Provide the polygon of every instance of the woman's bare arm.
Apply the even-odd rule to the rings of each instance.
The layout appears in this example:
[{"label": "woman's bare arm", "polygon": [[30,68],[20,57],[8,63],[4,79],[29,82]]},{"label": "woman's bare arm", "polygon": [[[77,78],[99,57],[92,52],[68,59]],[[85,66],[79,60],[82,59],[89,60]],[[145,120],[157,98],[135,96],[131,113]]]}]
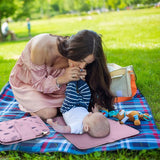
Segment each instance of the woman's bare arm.
[{"label": "woman's bare arm", "polygon": [[48,55],[49,54],[47,54],[50,48],[49,45],[50,47],[50,41],[52,41],[52,39],[48,36],[50,35],[41,34],[43,35],[39,35],[35,37],[32,41],[31,52],[31,59],[32,63],[36,64],[37,65],[41,65],[45,64],[46,59]]}]

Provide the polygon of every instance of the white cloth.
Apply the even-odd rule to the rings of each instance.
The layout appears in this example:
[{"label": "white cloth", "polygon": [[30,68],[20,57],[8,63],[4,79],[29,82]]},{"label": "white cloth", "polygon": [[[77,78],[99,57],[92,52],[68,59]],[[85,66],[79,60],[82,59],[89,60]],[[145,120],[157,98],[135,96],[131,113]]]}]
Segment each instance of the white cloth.
[{"label": "white cloth", "polygon": [[71,133],[76,134],[82,134],[83,132],[83,120],[85,116],[89,114],[88,110],[86,108],[82,107],[75,107],[77,108],[73,108],[63,114],[63,117],[67,125],[71,127]]},{"label": "white cloth", "polygon": [[2,25],[1,30],[3,35],[7,35],[9,29],[7,21],[6,23],[5,21]]}]

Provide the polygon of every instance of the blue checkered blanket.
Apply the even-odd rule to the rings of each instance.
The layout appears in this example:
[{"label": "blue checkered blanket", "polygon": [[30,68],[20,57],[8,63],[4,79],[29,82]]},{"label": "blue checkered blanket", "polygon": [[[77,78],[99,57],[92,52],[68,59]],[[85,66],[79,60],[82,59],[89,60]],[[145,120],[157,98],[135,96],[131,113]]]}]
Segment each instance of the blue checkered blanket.
[{"label": "blue checkered blanket", "polygon": [[[146,101],[146,100],[141,93],[137,90],[137,94],[135,96],[132,100],[116,104],[117,109],[123,109],[127,111],[130,110],[135,110],[139,111],[143,113],[146,112],[150,114],[151,116],[151,121],[141,121],[141,126],[134,126],[132,122],[126,122],[126,124],[139,130],[140,132],[139,134],[133,137],[124,139],[111,143],[103,145],[98,147],[85,150],[79,150],[60,134],[55,132],[49,125],[50,130],[50,134],[44,137],[22,142],[16,144],[8,145],[1,145],[0,143],[0,151],[16,150],[19,151],[37,153],[42,152],[40,153],[49,152],[64,152],[74,154],[86,154],[98,151],[111,151],[121,149],[139,150],[148,149],[153,149],[160,148],[160,130],[158,130],[156,126],[150,109]],[[0,94],[0,121],[5,121],[14,119],[18,119],[23,117],[30,116],[28,113],[23,112],[19,110],[17,101],[16,101],[12,92],[12,90],[9,83],[7,83],[2,90]]]}]

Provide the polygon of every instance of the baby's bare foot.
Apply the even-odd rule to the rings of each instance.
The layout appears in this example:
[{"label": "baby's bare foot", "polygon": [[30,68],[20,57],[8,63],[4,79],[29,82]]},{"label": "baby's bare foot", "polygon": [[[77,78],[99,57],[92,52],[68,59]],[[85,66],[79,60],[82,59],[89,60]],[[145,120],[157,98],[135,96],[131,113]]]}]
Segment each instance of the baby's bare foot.
[{"label": "baby's bare foot", "polygon": [[52,123],[53,125],[53,123],[52,119],[47,119],[46,122],[51,125]]}]

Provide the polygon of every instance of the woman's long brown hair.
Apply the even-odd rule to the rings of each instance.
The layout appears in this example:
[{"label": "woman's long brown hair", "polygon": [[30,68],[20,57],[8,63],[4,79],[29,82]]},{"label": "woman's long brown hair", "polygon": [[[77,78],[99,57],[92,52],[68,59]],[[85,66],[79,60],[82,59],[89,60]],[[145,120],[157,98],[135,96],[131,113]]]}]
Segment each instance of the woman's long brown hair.
[{"label": "woman's long brown hair", "polygon": [[89,30],[83,30],[69,38],[67,37],[61,38],[63,37],[58,37],[58,48],[60,53],[65,57],[74,61],[78,61],[82,60],[88,56],[88,55],[93,54],[96,60],[92,63],[87,65],[86,68],[87,72],[86,81],[89,85],[91,92],[91,99],[89,107],[90,112],[92,110],[91,109],[94,105],[96,103],[102,107],[106,108],[110,111],[114,109],[113,105],[114,103],[114,97],[110,90],[111,81],[111,77],[106,64],[106,58],[103,50],[101,36],[96,33],[96,32]]}]

